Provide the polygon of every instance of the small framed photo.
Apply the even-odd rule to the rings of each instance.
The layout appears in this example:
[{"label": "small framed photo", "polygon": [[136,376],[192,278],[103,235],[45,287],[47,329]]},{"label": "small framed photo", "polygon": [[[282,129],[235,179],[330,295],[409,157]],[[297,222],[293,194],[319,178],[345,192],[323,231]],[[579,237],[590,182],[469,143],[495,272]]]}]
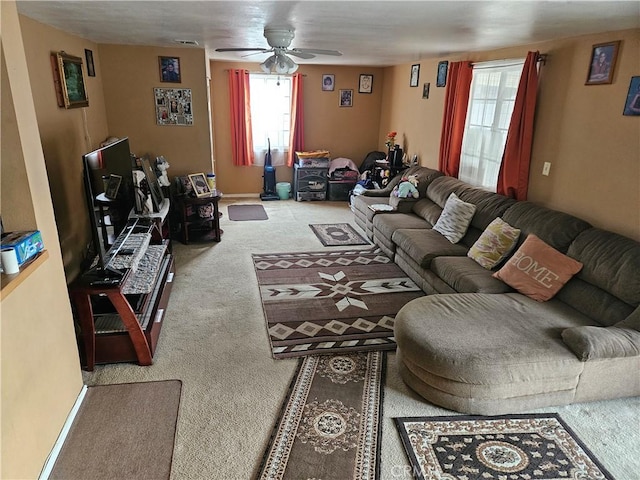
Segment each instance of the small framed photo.
[{"label": "small framed photo", "polygon": [[371,94],[372,92],[373,75],[369,74],[360,74],[359,79],[359,87],[358,92],[361,93]]},{"label": "small framed photo", "polygon": [[437,72],[437,77],[436,86],[439,87],[445,87],[446,85],[448,66],[448,61],[442,61],[438,63]]},{"label": "small framed photo", "polygon": [[110,174],[109,178],[107,182],[105,193],[105,197],[112,200],[117,198],[118,191],[122,181],[122,176],[114,174]]},{"label": "small framed photo", "polygon": [[87,72],[88,76],[92,77],[96,76],[95,72],[95,68],[92,50],[86,49],[85,50],[85,56],[87,67]]},{"label": "small framed photo", "polygon": [[419,80],[420,64],[415,64],[411,66],[410,85],[410,87],[417,87],[418,85]]},{"label": "small framed photo", "polygon": [[202,197],[210,195],[211,192],[204,173],[198,173],[196,174],[189,174],[188,176],[194,192],[197,197]]},{"label": "small framed photo", "polygon": [[160,81],[166,83],[181,83],[180,57],[167,57],[159,56],[160,77]]},{"label": "small framed photo", "polygon": [[423,86],[422,98],[424,99],[428,99],[429,97],[430,83],[424,83]]},{"label": "small framed photo", "polygon": [[335,76],[332,74],[323,74],[322,77],[322,91],[334,91],[335,85]]},{"label": "small framed photo", "polygon": [[631,79],[628,93],[624,108],[623,115],[630,116],[636,116],[640,115],[640,76],[635,76],[631,78]]},{"label": "small framed photo", "polygon": [[352,107],[353,105],[353,89],[342,89],[344,90],[340,90],[339,105],[341,107]]},{"label": "small framed photo", "polygon": [[619,41],[612,42],[593,45],[587,79],[584,85],[611,84],[613,80],[613,75],[619,47],[621,42]]},{"label": "small framed photo", "polygon": [[85,107],[89,105],[88,99],[86,91],[82,66],[83,60],[79,57],[69,55],[61,51],[56,54],[56,68],[58,77],[56,83],[56,87],[60,89],[61,99],[61,105],[68,109],[71,108]]}]

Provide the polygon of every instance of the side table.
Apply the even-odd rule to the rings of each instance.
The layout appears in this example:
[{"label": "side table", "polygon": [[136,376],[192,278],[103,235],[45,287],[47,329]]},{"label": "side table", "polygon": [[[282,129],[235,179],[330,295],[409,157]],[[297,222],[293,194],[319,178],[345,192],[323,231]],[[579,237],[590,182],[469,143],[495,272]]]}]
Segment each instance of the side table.
[{"label": "side table", "polygon": [[[176,198],[180,213],[182,222],[182,236],[184,245],[189,243],[189,228],[200,225],[209,224],[213,235],[213,240],[220,243],[222,232],[219,221],[220,215],[218,203],[224,194],[218,190],[214,190],[211,194],[199,197],[193,197],[185,195]],[[213,205],[213,210],[209,215],[201,216],[199,211],[199,207],[205,207],[211,204]]]}]

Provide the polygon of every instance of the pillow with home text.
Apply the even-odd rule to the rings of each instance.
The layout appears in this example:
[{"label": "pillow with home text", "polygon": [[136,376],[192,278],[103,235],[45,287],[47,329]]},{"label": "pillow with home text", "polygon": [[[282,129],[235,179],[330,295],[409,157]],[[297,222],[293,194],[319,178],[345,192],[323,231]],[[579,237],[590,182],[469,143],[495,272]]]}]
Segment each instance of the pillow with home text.
[{"label": "pillow with home text", "polygon": [[519,292],[531,298],[541,302],[551,299],[574,275],[580,271],[583,264],[563,254],[544,242],[535,235],[530,234],[520,247],[499,271],[495,272],[493,276],[501,280]]}]

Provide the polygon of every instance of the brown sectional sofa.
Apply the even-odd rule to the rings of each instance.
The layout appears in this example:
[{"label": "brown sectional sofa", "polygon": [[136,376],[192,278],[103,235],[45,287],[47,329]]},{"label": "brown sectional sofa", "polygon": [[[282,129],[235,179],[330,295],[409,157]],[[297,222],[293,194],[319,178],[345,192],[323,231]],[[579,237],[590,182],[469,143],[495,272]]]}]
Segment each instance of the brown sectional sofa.
[{"label": "brown sectional sofa", "polygon": [[[386,190],[369,191],[351,199],[356,222],[428,295],[409,303],[397,314],[395,330],[401,376],[410,387],[431,402],[457,411],[476,414],[495,415],[552,405],[640,395],[640,244],[628,238],[596,228],[576,217],[527,202],[520,202],[476,188],[426,167],[413,167],[410,172],[420,176],[419,199],[404,200],[387,196],[396,182],[392,181]],[[496,216],[522,231],[516,249],[529,234],[534,234],[552,247],[583,264],[582,269],[549,301],[539,302],[517,292],[493,275],[507,260],[489,271],[467,256],[467,251]],[[467,233],[460,242],[453,244],[432,228],[438,219],[451,191],[464,201],[476,205],[476,212]],[[396,212],[374,213],[368,206],[376,203],[390,203],[398,208]]]}]

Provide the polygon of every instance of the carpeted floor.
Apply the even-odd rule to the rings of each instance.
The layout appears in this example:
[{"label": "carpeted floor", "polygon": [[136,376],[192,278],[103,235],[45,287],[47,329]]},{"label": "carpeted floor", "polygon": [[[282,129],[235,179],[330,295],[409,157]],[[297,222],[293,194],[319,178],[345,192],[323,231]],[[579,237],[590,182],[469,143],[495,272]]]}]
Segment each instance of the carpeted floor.
[{"label": "carpeted floor", "polygon": [[[298,363],[298,359],[272,359],[266,335],[265,322],[251,254],[272,252],[318,251],[318,241],[308,225],[312,223],[353,223],[353,216],[346,202],[298,202],[289,200],[263,203],[270,220],[265,222],[231,222],[226,215],[221,218],[221,225],[225,232],[220,243],[184,245],[179,241],[173,242],[177,271],[153,365],[148,367],[126,364],[98,366],[94,372],[82,374],[88,385],[171,379],[180,379],[184,382],[172,469],[172,480],[244,479],[255,478],[275,422]],[[640,399],[634,398],[543,409],[527,413],[557,412],[617,480],[631,479],[640,468]],[[407,459],[392,419],[396,417],[452,415],[451,411],[428,404],[410,390],[399,377],[395,354],[388,353],[384,397],[384,410],[381,457],[381,479],[411,480]],[[221,202],[222,209],[234,201],[226,197]],[[257,203],[258,199],[241,199],[247,203]],[[325,247],[328,251],[345,247]]]}]

